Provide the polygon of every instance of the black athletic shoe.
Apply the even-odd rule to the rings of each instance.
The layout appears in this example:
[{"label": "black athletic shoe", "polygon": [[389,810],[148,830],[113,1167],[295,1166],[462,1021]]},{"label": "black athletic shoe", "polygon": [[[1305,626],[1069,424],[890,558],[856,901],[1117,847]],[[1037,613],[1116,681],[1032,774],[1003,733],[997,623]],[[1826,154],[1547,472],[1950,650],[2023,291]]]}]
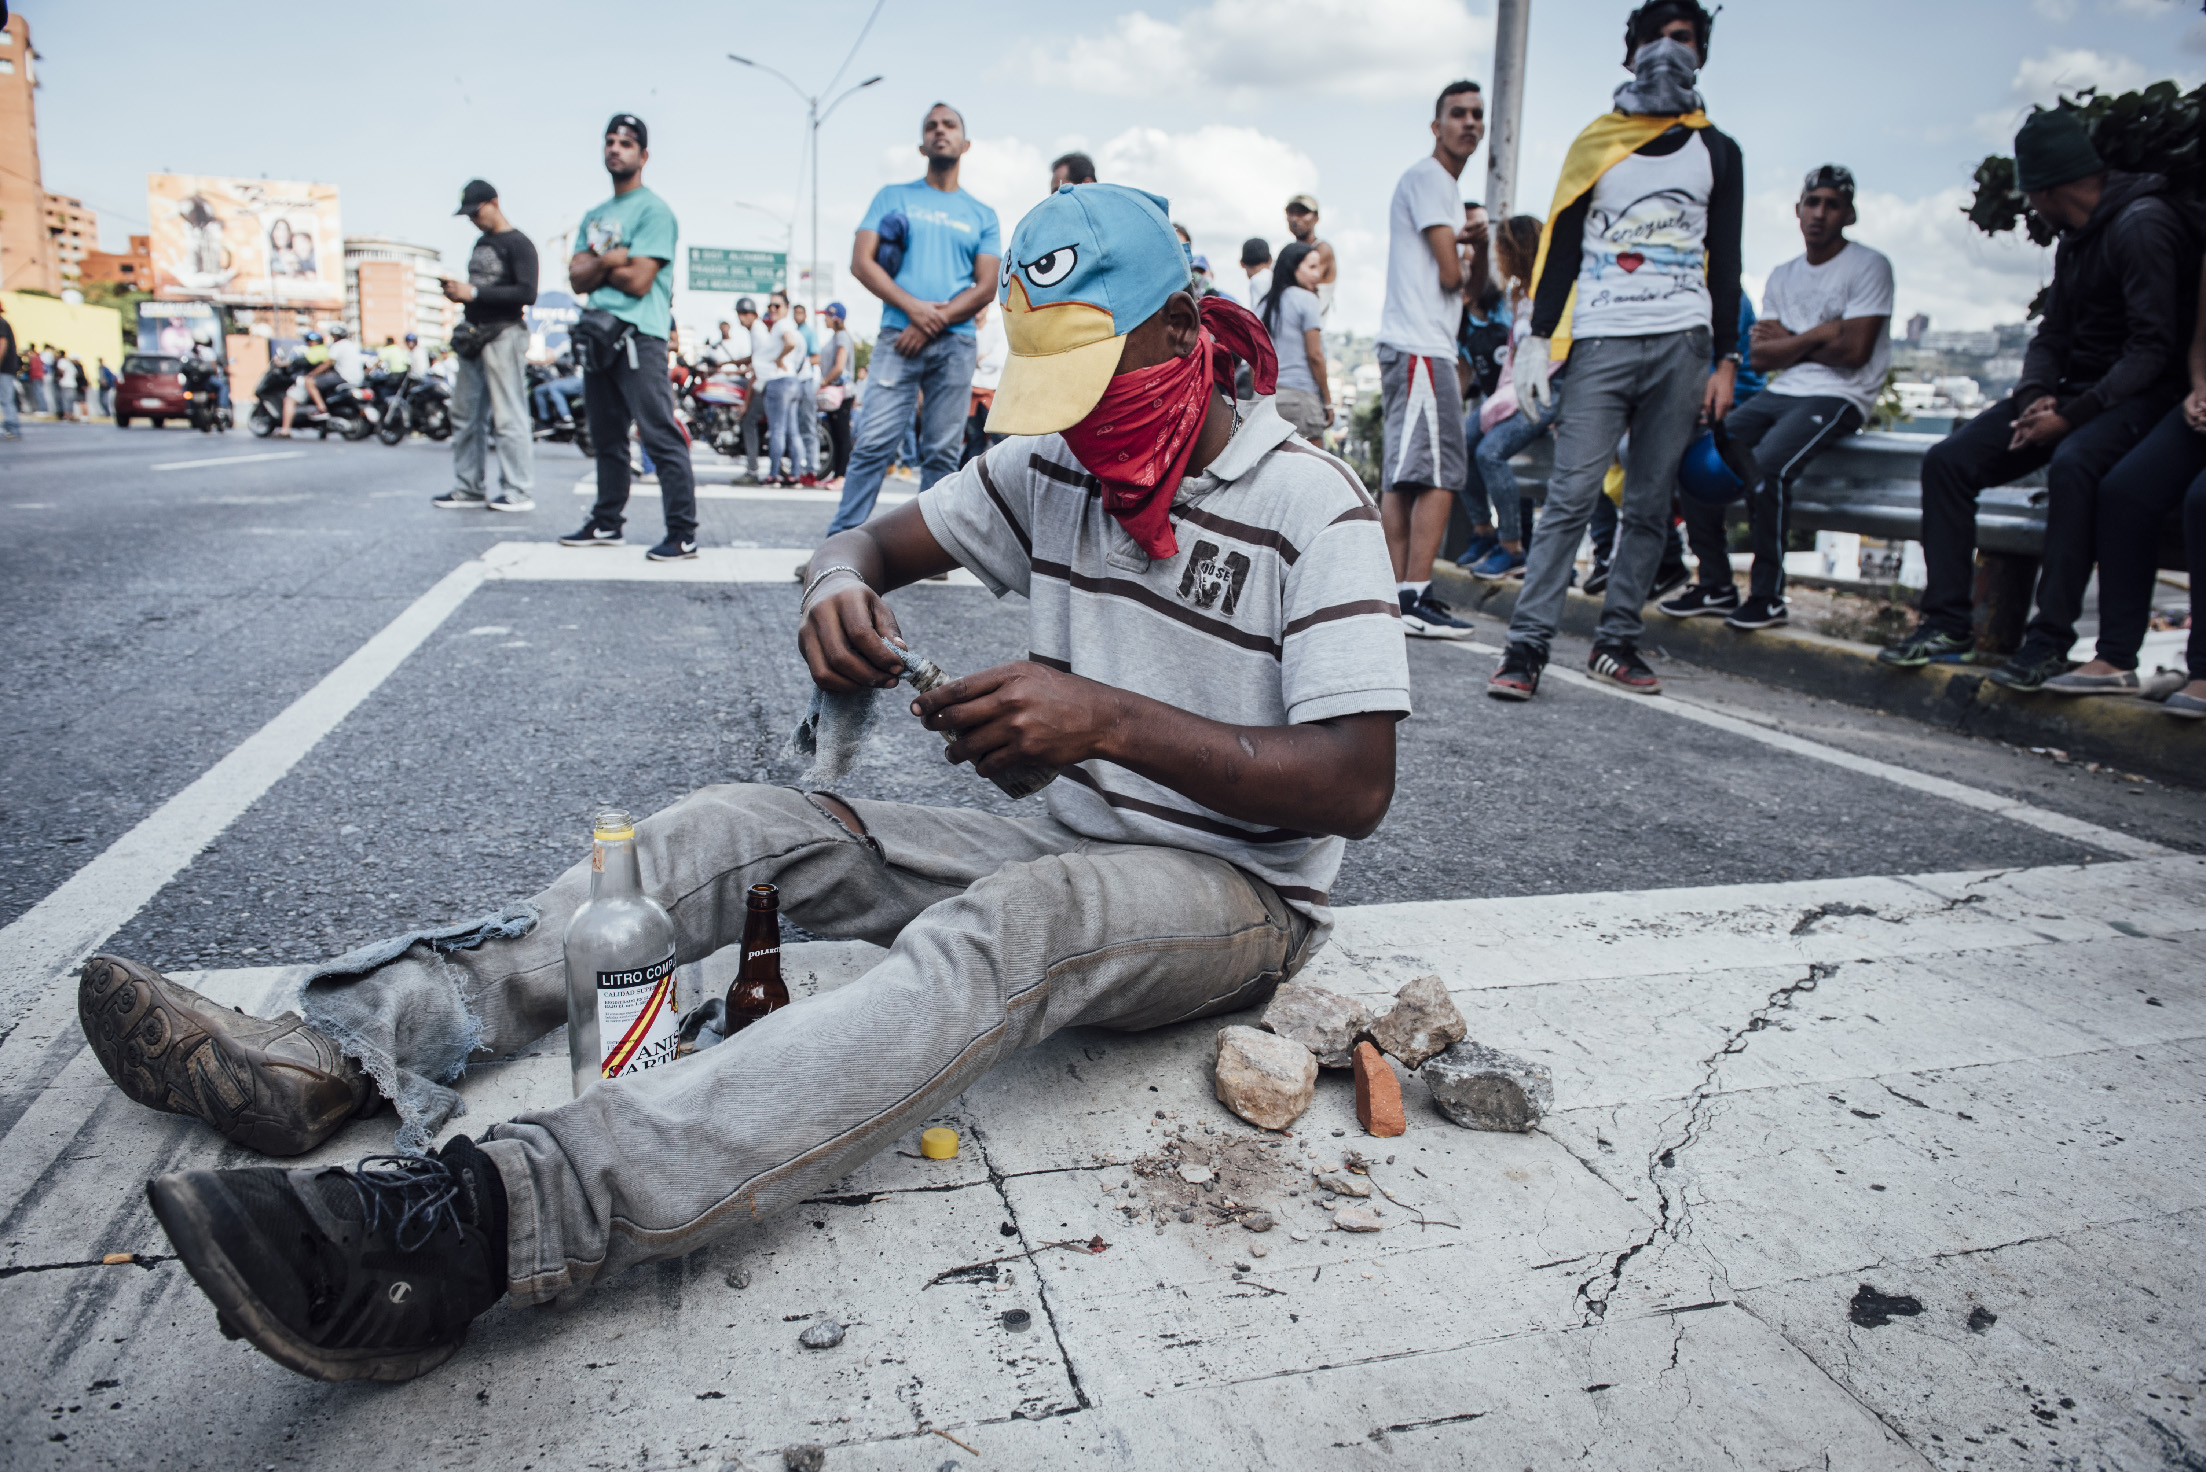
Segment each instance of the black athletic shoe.
[{"label": "black athletic shoe", "polygon": [[1659,567],[1648,596],[1651,600],[1660,601],[1688,584],[1692,577],[1684,562],[1665,564]]},{"label": "black athletic shoe", "polygon": [[2037,691],[2049,678],[2066,673],[2076,666],[2059,652],[2046,645],[2026,640],[2022,647],[2002,666],[1991,673],[1989,679],[2002,687],[2020,692]]},{"label": "black athletic shoe", "polygon": [[1702,616],[1722,617],[1737,612],[1740,607],[1740,597],[1735,585],[1728,583],[1712,585],[1696,583],[1657,604],[1658,611],[1667,616],[1680,619]]},{"label": "black athletic shoe", "polygon": [[682,540],[670,536],[646,552],[647,560],[657,562],[696,558],[698,545],[694,539]]},{"label": "black athletic shoe", "polygon": [[1403,615],[1404,630],[1409,636],[1433,639],[1458,639],[1468,637],[1474,630],[1472,622],[1454,616],[1450,606],[1434,596],[1428,589],[1422,596],[1404,606]]},{"label": "black athletic shoe", "polygon": [[1608,562],[1595,562],[1582,587],[1582,591],[1591,596],[1598,596],[1604,593],[1609,581],[1610,571]]},{"label": "black athletic shoe", "polygon": [[1880,650],[1877,657],[1879,662],[1888,666],[1903,668],[1921,667],[1936,659],[1948,659],[1954,656],[1967,654],[1973,647],[1971,639],[1947,634],[1924,622],[1898,643]]},{"label": "black athletic shoe", "polygon": [[1726,620],[1727,627],[1744,630],[1754,630],[1789,623],[1789,613],[1785,602],[1780,598],[1753,596],[1745,600]]},{"label": "black athletic shoe", "polygon": [[480,494],[467,494],[454,490],[432,499],[432,505],[445,509],[485,509],[489,504],[487,498]]},{"label": "black athletic shoe", "polygon": [[577,531],[558,540],[560,545],[571,547],[606,546],[619,546],[623,544],[623,536],[620,528],[606,527],[593,521],[587,523]]},{"label": "black athletic shoe", "polygon": [[297,1373],[321,1380],[409,1380],[448,1359],[465,1339],[469,1324],[506,1292],[506,1199],[497,1168],[463,1135],[432,1156],[370,1156],[355,1168],[196,1170],[159,1175],[146,1188],[153,1210],[192,1277],[217,1307],[219,1327]]},{"label": "black athletic shoe", "polygon": [[1536,692],[1547,658],[1529,645],[1513,642],[1506,646],[1502,661],[1488,681],[1487,694],[1494,699],[1522,702],[1531,699]]},{"label": "black athletic shoe", "polygon": [[1591,674],[1635,693],[1650,694],[1659,693],[1661,688],[1659,678],[1632,646],[1620,644],[1596,644],[1591,651],[1588,668]]}]

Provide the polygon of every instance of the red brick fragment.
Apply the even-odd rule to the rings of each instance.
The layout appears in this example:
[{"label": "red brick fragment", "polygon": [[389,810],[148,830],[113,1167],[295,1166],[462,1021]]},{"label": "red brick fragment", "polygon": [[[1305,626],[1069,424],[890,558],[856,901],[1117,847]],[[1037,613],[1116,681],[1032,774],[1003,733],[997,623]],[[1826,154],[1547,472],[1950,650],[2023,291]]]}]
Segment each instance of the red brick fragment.
[{"label": "red brick fragment", "polygon": [[1374,1137],[1393,1137],[1406,1133],[1406,1121],[1398,1079],[1389,1063],[1370,1042],[1362,1042],[1356,1046],[1353,1062],[1357,1118],[1367,1132]]}]

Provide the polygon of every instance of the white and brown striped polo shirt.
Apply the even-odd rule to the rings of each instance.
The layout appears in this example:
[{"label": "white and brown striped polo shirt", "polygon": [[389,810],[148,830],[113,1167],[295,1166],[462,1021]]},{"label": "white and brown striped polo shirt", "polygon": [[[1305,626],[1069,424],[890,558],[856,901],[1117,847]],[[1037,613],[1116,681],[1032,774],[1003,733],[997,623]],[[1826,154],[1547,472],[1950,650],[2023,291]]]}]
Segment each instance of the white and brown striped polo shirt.
[{"label": "white and brown striped polo shirt", "polygon": [[[1057,436],[1010,438],[918,497],[924,520],[939,543],[999,596],[1014,591],[1030,599],[1030,658],[1225,723],[1257,726],[1308,723],[1364,712],[1409,712],[1408,672],[1394,579],[1374,500],[1344,463],[1302,441],[1266,398],[1258,400],[1208,471],[1183,482],[1172,507],[1177,556],[1153,562],[1103,508],[1098,485]],[[1216,854],[1263,878],[1322,927],[1329,926],[1328,892],[1344,852],[1344,840],[1231,820],[1115,764],[1093,759],[1046,791],[1051,815],[1076,832],[1102,841],[1161,845]]]}]

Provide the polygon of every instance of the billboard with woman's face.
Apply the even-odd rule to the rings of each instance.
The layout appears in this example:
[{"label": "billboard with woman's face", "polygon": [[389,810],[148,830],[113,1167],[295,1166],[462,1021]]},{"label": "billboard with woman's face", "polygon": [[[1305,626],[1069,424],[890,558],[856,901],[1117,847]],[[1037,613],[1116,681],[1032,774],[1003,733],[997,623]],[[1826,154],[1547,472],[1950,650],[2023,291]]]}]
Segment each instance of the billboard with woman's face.
[{"label": "billboard with woman's face", "polygon": [[166,297],[197,297],[238,305],[281,305],[341,310],[344,299],[341,232],[337,186],[304,182],[160,174],[149,176],[149,211],[155,294]]}]

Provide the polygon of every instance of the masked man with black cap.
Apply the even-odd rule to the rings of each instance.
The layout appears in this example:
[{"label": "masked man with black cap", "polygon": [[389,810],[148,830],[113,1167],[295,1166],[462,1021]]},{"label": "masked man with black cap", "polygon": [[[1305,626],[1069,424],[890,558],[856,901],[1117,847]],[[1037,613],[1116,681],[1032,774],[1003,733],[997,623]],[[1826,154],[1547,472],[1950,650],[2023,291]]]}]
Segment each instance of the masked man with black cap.
[{"label": "masked man with black cap", "polygon": [[2059,230],[2054,277],[2016,389],[1927,452],[1922,469],[1922,528],[1927,577],[1916,631],[1878,656],[1886,664],[1909,668],[1964,655],[1973,648],[1973,561],[1978,493],[2044,467],[2049,495],[2035,611],[2019,648],[1990,678],[2008,689],[2034,690],[2071,667],[2067,657],[2095,559],[2096,505],[2100,481],[2185,393],[2184,328],[2192,320],[2199,249],[2159,174],[2109,170],[2076,116],[2065,110],[2038,110],[2024,124],[2015,141],[2016,182],[2038,215]]},{"label": "masked man with black cap", "polygon": [[1500,664],[1487,687],[1495,699],[1530,700],[1547,661],[1579,542],[1620,439],[1629,432],[1620,528],[1589,666],[1594,675],[1637,693],[1657,693],[1661,684],[1635,648],[1643,628],[1640,609],[1653,587],[1670,529],[1672,494],[1683,455],[1702,420],[1719,423],[1731,408],[1737,369],[1743,182],[1739,146],[1711,125],[1694,82],[1707,57],[1713,17],[1694,0],[1650,0],[1628,17],[1624,63],[1635,77],[1615,91],[1615,109],[1587,126],[1569,148],[1534,268],[1532,330],[1512,359],[1520,406],[1544,414],[1554,399],[1548,367],[1560,361],[1569,386],[1557,409],[1554,469]]},{"label": "masked man with black cap", "polygon": [[[535,301],[538,289],[538,256],[531,240],[504,217],[494,186],[477,178],[466,184],[457,214],[466,216],[482,232],[470,255],[467,281],[444,277],[441,288],[448,300],[464,304],[470,351],[461,351],[452,402],[455,487],[433,503],[451,509],[479,507],[511,512],[532,510],[533,431],[527,398],[526,363],[529,335],[522,324],[526,307]],[[488,499],[484,488],[486,448],[494,428],[499,465],[500,496]]]},{"label": "masked man with black cap", "polygon": [[[623,112],[605,126],[603,162],[615,185],[612,197],[584,215],[569,266],[570,287],[586,301],[577,354],[585,358],[585,409],[595,448],[598,493],[589,521],[560,543],[574,547],[619,546],[631,482],[627,431],[633,421],[659,479],[666,536],[646,554],[654,562],[695,557],[698,543],[694,480],[687,441],[675,420],[668,368],[673,262],[679,226],[671,207],[643,185],[642,172],[648,157],[648,130],[640,118]],[[603,350],[583,346],[594,339]]]},{"label": "masked man with black cap", "polygon": [[[177,1171],[151,1183],[153,1209],[226,1328],[292,1369],[321,1378],[409,1379],[445,1360],[499,1299],[541,1304],[646,1261],[677,1259],[803,1201],[917,1128],[1004,1059],[1067,1026],[1149,1029],[1257,1005],[1325,942],[1344,841],[1373,833],[1390,805],[1409,676],[1391,568],[1374,501],[1346,465],[1300,439],[1272,407],[1274,359],[1263,327],[1237,303],[1189,293],[1190,265],[1160,199],[1123,186],[1089,183],[1052,194],[1014,232],[999,294],[1010,348],[989,427],[1012,435],[901,507],[823,542],[801,604],[798,644],[816,685],[847,703],[891,692],[912,665],[885,593],[963,565],[998,595],[1023,594],[1030,624],[1020,658],[935,686],[909,709],[984,777],[1018,766],[1061,769],[1042,802],[1017,814],[913,806],[756,785],[711,786],[635,826],[644,885],[671,913],[681,963],[737,941],[749,885],[777,884],[784,914],[813,933],[890,947],[866,976],[790,1005],[678,1063],[594,1084],[577,1098],[418,1154],[342,1168]],[[306,985],[302,1017],[265,1022],[214,1006],[144,966],[103,955],[87,963],[79,1004],[97,1056],[134,1099],[199,1115],[251,1148],[310,1149],[372,1095],[353,1055],[416,1085],[435,1018],[488,1059],[549,1033],[566,1015],[561,933],[591,886],[585,863],[500,921],[372,947]],[[404,1086],[397,1102],[415,1141],[450,1115],[419,1113],[436,1091]],[[356,1019],[341,1050],[318,1020],[333,997]],[[1242,405],[1231,394],[1240,361],[1261,396]],[[245,1080],[217,1099],[195,1079]]]}]

